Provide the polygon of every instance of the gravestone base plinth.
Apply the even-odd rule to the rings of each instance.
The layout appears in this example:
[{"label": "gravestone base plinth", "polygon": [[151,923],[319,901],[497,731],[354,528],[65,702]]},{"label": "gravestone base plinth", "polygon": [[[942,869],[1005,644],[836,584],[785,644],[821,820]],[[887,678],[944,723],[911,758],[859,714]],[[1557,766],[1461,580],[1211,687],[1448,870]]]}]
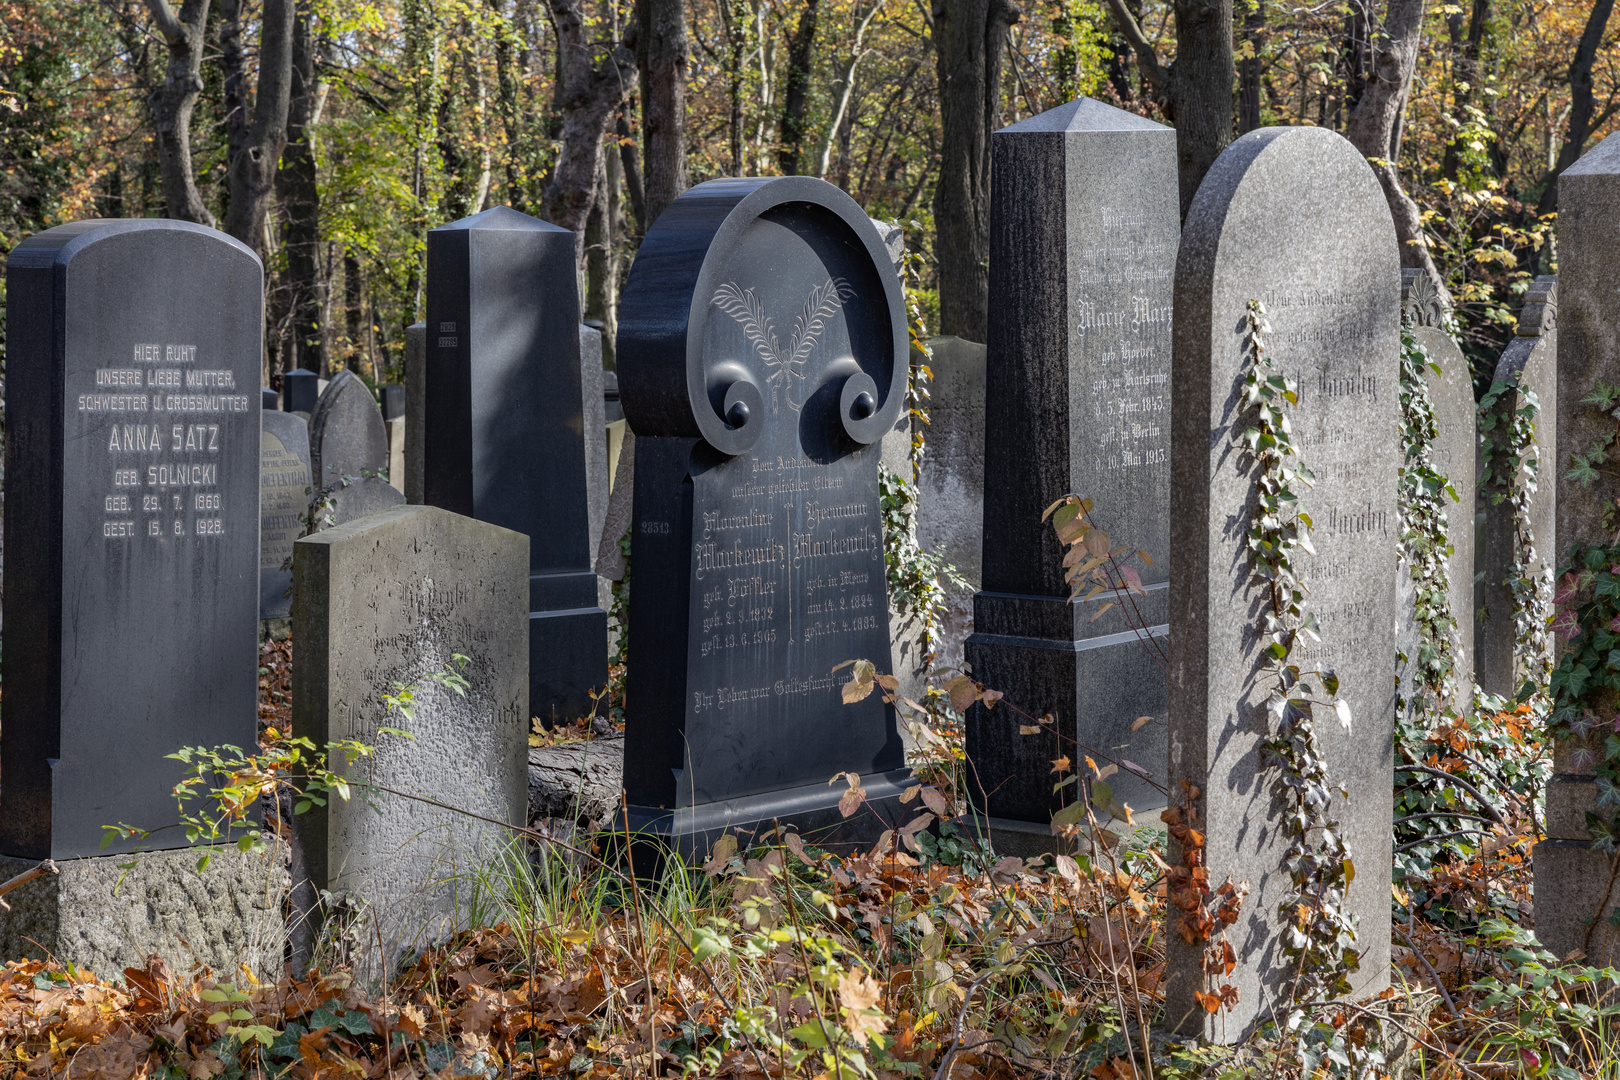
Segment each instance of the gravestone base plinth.
[{"label": "gravestone base plinth", "polygon": [[[1089,755],[1100,769],[1119,764],[1107,779],[1116,799],[1138,814],[1165,806],[1165,796],[1124,763],[1138,766],[1162,785],[1166,774],[1167,685],[1149,636],[1164,636],[1165,585],[1155,584],[1137,602],[1137,612],[1149,626],[1135,629],[1113,613],[1090,622],[1095,605],[1059,599],[979,592],[976,598],[976,632],[966,641],[965,654],[975,680],[1004,695],[1003,700],[1028,716],[999,704],[989,709],[976,704],[967,715],[967,755],[973,766],[969,793],[976,806],[994,819],[1021,822],[1038,832],[1049,831],[1051,816],[1067,800],[1052,789],[1067,774],[1054,771],[1054,761],[1067,757],[1071,768],[1080,769]],[[1056,723],[1039,734],[1020,734],[1021,728],[1050,713]],[[1153,720],[1133,732],[1132,725],[1143,715]]]},{"label": "gravestone base plinth", "polygon": [[[198,851],[189,848],[57,861],[60,873],[39,877],[5,895],[13,910],[0,915],[0,957],[7,960],[50,956],[116,980],[125,967],[141,967],[155,953],[176,973],[207,965],[223,980],[240,979],[243,964],[260,980],[280,977],[286,938],[282,905],[289,885],[287,846],[278,844],[266,853],[241,853],[233,847],[220,850],[201,873],[197,869]],[[0,881],[34,868],[38,861],[0,856]]]},{"label": "gravestone base plinth", "polygon": [[[595,605],[529,612],[530,712],[549,728],[592,714],[591,692],[604,693],[607,680],[606,660],[607,614]],[[579,576],[586,579],[594,601],[596,577],[593,573]],[[581,674],[594,681],[594,685],[582,685]]]},{"label": "gravestone base plinth", "polygon": [[[858,810],[846,819],[837,807],[848,786],[845,782],[815,784],[671,810],[633,805],[628,806],[629,828],[641,840],[660,843],[679,853],[690,864],[705,862],[715,841],[727,830],[759,833],[774,827],[774,822],[790,823],[806,843],[833,851],[846,851],[872,845],[886,829],[891,829],[917,815],[918,808],[900,803],[902,793],[917,782],[908,768],[861,777],[866,796]],[[638,857],[638,872],[650,872]],[[746,839],[738,845],[747,848]]]},{"label": "gravestone base plinth", "polygon": [[[1620,957],[1620,935],[1609,923],[1609,915],[1620,902],[1620,890],[1612,879],[1614,857],[1592,849],[1589,841],[1551,838],[1537,842],[1532,856],[1535,887],[1535,933],[1540,943],[1562,961],[1574,957],[1592,966],[1607,966]],[[1588,923],[1594,923],[1588,943]]]}]

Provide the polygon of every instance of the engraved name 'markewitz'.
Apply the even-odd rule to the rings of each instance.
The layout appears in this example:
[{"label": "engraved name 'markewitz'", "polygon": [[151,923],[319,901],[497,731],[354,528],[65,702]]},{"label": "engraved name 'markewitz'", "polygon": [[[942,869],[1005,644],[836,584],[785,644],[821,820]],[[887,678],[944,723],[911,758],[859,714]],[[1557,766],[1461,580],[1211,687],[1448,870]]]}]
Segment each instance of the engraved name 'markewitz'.
[{"label": "engraved name 'markewitz'", "polygon": [[843,821],[827,779],[848,770],[859,774],[873,806],[898,798],[903,755],[892,711],[879,697],[845,706],[839,664],[868,657],[886,666],[890,651],[878,474],[882,439],[903,410],[906,336],[899,282],[875,229],[849,198],[821,181],[792,178],[712,181],[683,195],[649,232],[640,259],[627,282],[618,354],[621,401],[637,437],[632,558],[640,573],[661,575],[681,588],[631,591],[629,635],[655,651],[629,671],[625,783],[632,825],[679,838],[682,847],[703,848],[726,825],[779,818],[806,830],[825,825],[863,829],[877,818]]}]

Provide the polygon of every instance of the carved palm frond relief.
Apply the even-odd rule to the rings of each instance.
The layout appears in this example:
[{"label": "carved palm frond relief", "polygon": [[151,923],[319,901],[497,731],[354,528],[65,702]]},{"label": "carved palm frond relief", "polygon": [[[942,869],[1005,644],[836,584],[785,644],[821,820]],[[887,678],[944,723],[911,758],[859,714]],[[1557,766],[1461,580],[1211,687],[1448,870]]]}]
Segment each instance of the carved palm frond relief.
[{"label": "carved palm frond relief", "polygon": [[813,288],[796,322],[789,349],[785,354],[761,302],[753,289],[744,289],[730,281],[718,287],[712,302],[742,326],[746,337],[764,362],[772,392],[772,407],[774,411],[779,388],[793,411],[800,411],[803,403],[798,394],[805,378],[804,367],[831,318],[855,292],[844,278],[829,278],[826,283]]}]

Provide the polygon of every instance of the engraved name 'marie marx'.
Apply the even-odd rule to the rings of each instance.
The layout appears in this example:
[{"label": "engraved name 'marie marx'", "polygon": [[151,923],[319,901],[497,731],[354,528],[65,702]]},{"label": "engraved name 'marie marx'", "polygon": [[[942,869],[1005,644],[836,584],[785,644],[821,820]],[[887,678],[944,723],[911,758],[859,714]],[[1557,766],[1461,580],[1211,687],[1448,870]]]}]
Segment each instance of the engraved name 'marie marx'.
[{"label": "engraved name 'marie marx'", "polygon": [[732,282],[721,284],[711,302],[742,325],[746,337],[764,362],[771,391],[771,409],[776,412],[779,390],[794,413],[802,409],[806,364],[831,319],[856,292],[844,278],[829,278],[824,284],[813,287],[797,320],[787,348],[783,349],[771,320],[753,289],[744,289]]}]

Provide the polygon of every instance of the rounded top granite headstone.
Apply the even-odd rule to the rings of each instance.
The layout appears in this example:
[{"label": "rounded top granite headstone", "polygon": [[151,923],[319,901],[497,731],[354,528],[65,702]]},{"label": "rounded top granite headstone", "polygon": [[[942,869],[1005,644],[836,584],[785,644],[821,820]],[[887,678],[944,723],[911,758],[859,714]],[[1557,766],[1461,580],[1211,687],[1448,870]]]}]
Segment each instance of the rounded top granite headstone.
[{"label": "rounded top granite headstone", "polygon": [[360,378],[346,370],[337,374],[315,404],[309,420],[309,430],[312,470],[316,487],[326,487],[345,476],[359,477],[365,472],[379,472],[388,466],[387,432],[380,409],[370,390]]},{"label": "rounded top granite headstone", "polygon": [[890,254],[853,198],[823,181],[805,177],[719,179],[692,188],[670,207],[638,254],[625,290],[640,300],[619,318],[619,367],[623,409],[632,430],[651,436],[700,437],[723,455],[743,454],[760,438],[766,409],[800,414],[806,452],[825,457],[836,442],[874,443],[894,424],[904,406],[907,331],[898,279],[877,269],[890,264]]},{"label": "rounded top granite headstone", "polygon": [[1306,674],[1334,668],[1354,722],[1347,727],[1321,712],[1315,729],[1329,782],[1348,793],[1330,808],[1355,862],[1345,907],[1359,920],[1360,971],[1350,979],[1357,995],[1375,994],[1388,982],[1395,682],[1399,440],[1400,261],[1392,217],[1380,184],[1364,157],[1341,135],[1319,128],[1269,128],[1245,134],[1221,153],[1193,200],[1184,226],[1175,279],[1172,516],[1170,623],[1170,791],[1196,785],[1208,881],[1248,881],[1253,888],[1226,937],[1237,953],[1237,969],[1214,980],[1238,988],[1238,1005],[1211,1017],[1192,996],[1203,982],[1203,947],[1169,934],[1166,1025],[1225,1042],[1243,1039],[1294,984],[1298,962],[1285,954],[1287,922],[1279,913],[1291,887],[1286,861],[1292,838],[1279,770],[1267,764],[1262,744],[1278,731],[1266,705],[1278,682],[1262,655],[1271,642],[1261,620],[1273,609],[1269,583],[1257,571],[1246,546],[1258,513],[1256,464],[1241,439],[1253,420],[1242,386],[1249,361],[1247,311],[1251,299],[1263,303],[1271,330],[1264,336],[1272,365],[1297,385],[1297,401],[1285,409],[1302,461],[1316,479],[1302,495],[1314,551],[1294,556],[1321,634],[1295,642],[1287,660]]}]

